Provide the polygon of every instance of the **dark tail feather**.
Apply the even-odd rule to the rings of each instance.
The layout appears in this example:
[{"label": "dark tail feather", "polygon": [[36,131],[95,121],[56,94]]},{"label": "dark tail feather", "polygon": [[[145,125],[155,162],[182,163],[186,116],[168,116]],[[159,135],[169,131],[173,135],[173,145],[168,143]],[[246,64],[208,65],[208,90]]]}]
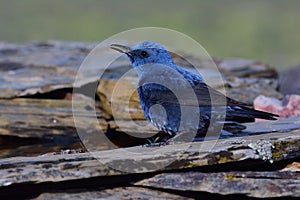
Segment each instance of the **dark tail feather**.
[{"label": "dark tail feather", "polygon": [[229,119],[240,122],[249,122],[254,121],[255,118],[270,120],[277,120],[276,117],[280,117],[279,116],[275,114],[257,110],[242,106],[237,106],[235,107],[230,107],[233,109],[232,114],[230,111],[228,118]]},{"label": "dark tail feather", "polygon": [[276,120],[278,119],[275,117],[279,117],[279,115],[271,113],[266,112],[253,109],[245,107],[243,107],[244,111],[245,109],[248,114],[249,112],[249,114],[254,116],[254,118],[257,118],[269,120]]}]

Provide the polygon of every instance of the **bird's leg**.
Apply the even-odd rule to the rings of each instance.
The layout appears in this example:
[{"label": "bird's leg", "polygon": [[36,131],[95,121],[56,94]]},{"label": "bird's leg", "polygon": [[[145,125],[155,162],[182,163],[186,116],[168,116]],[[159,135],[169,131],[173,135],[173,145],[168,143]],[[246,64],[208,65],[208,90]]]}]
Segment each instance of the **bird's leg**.
[{"label": "bird's leg", "polygon": [[160,136],[152,137],[148,139],[147,140],[148,144],[142,145],[145,147],[158,147],[176,143],[191,142],[193,141],[195,135],[191,134],[193,132],[191,131],[187,131],[189,132],[184,131],[184,132],[177,133],[176,135],[174,134],[169,134]]},{"label": "bird's leg", "polygon": [[165,138],[167,137],[163,135],[157,135],[155,136],[154,136],[150,138],[147,139],[147,141],[148,143],[143,145],[143,147],[157,147],[165,145],[167,140],[169,140]]},{"label": "bird's leg", "polygon": [[155,142],[159,139],[157,139],[153,141],[149,140],[146,140],[150,143],[146,144],[144,144],[143,147],[158,147],[166,145],[166,142]]},{"label": "bird's leg", "polygon": [[[192,142],[194,138],[193,136],[192,138],[193,134],[190,133],[192,132],[179,132],[181,133],[177,133],[175,136],[171,138],[166,141],[165,140],[165,145],[179,143],[188,142]],[[195,137],[196,135],[196,134],[194,135]]]},{"label": "bird's leg", "polygon": [[169,138],[172,138],[178,134],[169,132],[161,131],[160,131],[160,132],[153,136],[147,139],[147,141],[148,143],[143,146],[148,147],[155,147],[167,145],[169,140],[171,139]]}]

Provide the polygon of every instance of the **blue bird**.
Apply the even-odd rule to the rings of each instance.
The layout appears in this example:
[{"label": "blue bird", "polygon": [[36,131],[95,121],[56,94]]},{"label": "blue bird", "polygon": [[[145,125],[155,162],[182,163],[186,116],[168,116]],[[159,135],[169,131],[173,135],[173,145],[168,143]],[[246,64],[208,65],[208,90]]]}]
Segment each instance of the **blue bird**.
[{"label": "blue bird", "polygon": [[[183,133],[193,132],[201,136],[205,135],[211,122],[212,114],[212,103],[211,98],[214,98],[214,111],[217,117],[211,127],[222,125],[225,131],[233,133],[238,132],[247,128],[239,123],[250,122],[257,118],[272,120],[276,120],[277,115],[256,110],[249,107],[250,105],[234,100],[228,97],[206,84],[201,76],[190,72],[174,64],[173,60],[167,50],[159,44],[152,42],[146,41],[132,47],[129,47],[117,44],[112,44],[111,48],[127,55],[131,64],[136,71],[139,77],[138,88],[138,95],[145,118],[161,131],[165,132],[169,136],[165,139],[169,139],[177,135]],[[224,109],[225,115],[218,116],[218,112],[221,113]]]}]

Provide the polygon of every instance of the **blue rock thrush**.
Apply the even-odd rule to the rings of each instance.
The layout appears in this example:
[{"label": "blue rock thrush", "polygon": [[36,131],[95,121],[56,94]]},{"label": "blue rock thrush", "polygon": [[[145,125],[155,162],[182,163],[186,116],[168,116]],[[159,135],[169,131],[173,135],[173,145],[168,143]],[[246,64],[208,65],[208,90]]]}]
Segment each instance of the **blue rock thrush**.
[{"label": "blue rock thrush", "polygon": [[[228,97],[207,85],[201,76],[190,72],[180,67],[175,65],[170,55],[166,49],[159,44],[147,41],[139,44],[133,47],[129,47],[112,43],[111,48],[127,55],[131,64],[136,71],[139,77],[138,90],[138,94],[143,112],[147,120],[148,120],[161,131],[167,133],[168,139],[183,133],[194,132],[200,136],[206,133],[211,122],[212,114],[212,103],[211,99],[214,98],[214,112],[216,116],[211,127],[217,126],[221,124],[223,128],[222,131],[234,133],[246,128],[239,123],[252,121],[256,118],[271,120],[276,120],[277,115],[256,110],[251,108],[246,104],[232,99]],[[225,114],[221,114],[223,110]]]}]

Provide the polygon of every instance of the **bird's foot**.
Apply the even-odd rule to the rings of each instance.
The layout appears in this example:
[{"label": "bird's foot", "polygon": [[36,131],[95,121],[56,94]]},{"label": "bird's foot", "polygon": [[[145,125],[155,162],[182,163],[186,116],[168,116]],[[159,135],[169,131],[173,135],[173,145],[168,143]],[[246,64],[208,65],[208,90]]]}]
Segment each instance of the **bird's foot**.
[{"label": "bird's foot", "polygon": [[165,142],[156,142],[158,143],[154,143],[144,144],[143,147],[161,147],[167,145],[167,143]]},{"label": "bird's foot", "polygon": [[170,139],[166,139],[166,138],[163,139],[159,137],[154,138],[148,139],[147,140],[148,143],[144,144],[143,147],[159,147],[167,145],[170,143]]}]

